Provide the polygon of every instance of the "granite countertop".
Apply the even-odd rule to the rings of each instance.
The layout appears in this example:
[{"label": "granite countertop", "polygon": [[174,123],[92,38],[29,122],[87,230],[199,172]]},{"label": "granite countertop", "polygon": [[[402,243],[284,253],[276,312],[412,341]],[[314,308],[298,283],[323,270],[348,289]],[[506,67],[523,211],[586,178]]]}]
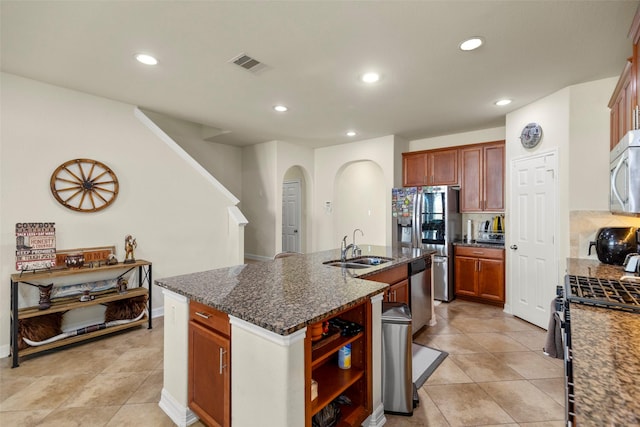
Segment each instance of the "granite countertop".
[{"label": "granite countertop", "polygon": [[589,277],[612,280],[618,280],[625,274],[634,275],[631,273],[625,273],[623,266],[611,265],[602,263],[596,260],[589,259],[569,258],[567,260],[567,274],[577,276]]},{"label": "granite countertop", "polygon": [[288,335],[327,316],[358,304],[374,295],[381,293],[387,288],[387,284],[364,280],[363,277],[430,255],[435,251],[406,248],[396,248],[368,245],[360,245],[362,256],[375,256],[393,258],[391,262],[362,269],[348,269],[324,265],[325,261],[340,260],[340,250],[336,249],[309,254],[301,254],[264,262],[240,265],[155,280],[154,284],[281,335]]},{"label": "granite countertop", "polygon": [[504,243],[492,243],[478,242],[474,240],[471,241],[473,242],[458,241],[454,241],[453,244],[455,246],[479,247],[483,248],[500,249],[504,249]]},{"label": "granite countertop", "polygon": [[623,426],[640,425],[640,315],[631,313],[579,304],[571,304],[571,328],[575,405],[576,421],[579,426],[601,426],[608,425]]},{"label": "granite countertop", "polygon": [[[640,316],[636,313],[572,303],[570,309],[576,422],[582,426],[621,425],[640,425]],[[571,275],[617,280],[625,273],[622,266],[608,265],[595,260],[583,259],[567,259],[567,273]]]}]

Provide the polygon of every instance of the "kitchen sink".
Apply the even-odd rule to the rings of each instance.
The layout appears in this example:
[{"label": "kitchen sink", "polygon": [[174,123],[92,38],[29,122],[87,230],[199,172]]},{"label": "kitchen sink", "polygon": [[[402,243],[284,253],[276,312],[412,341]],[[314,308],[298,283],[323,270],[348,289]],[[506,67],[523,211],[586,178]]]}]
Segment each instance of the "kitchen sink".
[{"label": "kitchen sink", "polygon": [[360,263],[348,262],[334,261],[324,262],[325,265],[338,267],[356,269],[362,269],[371,267],[371,265],[364,264]]},{"label": "kitchen sink", "polygon": [[382,257],[360,257],[356,258],[348,259],[344,262],[338,261],[330,261],[323,263],[326,265],[346,268],[357,269],[362,269],[380,265],[390,262],[393,259]]},{"label": "kitchen sink", "polygon": [[379,257],[360,257],[356,258],[348,259],[347,262],[352,263],[360,264],[370,266],[375,266],[387,263],[393,260],[391,258]]}]

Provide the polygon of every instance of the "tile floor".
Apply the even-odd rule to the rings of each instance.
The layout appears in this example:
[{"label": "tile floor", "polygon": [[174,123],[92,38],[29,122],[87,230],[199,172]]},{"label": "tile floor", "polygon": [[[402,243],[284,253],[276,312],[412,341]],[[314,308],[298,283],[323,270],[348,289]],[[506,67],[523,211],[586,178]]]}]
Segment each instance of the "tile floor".
[{"label": "tile floor", "polygon": [[436,307],[437,325],[423,329],[414,338],[415,342],[448,352],[448,356],[419,390],[420,406],[416,408],[412,417],[394,416],[387,415],[386,427],[443,426],[497,426],[560,427],[564,425],[564,374],[562,360],[549,358],[543,355],[542,350],[546,337],[546,331],[505,313],[500,308],[458,300],[448,303],[443,303]]},{"label": "tile floor", "polygon": [[[563,426],[563,370],[561,361],[545,357],[541,351],[545,337],[545,331],[504,313],[498,308],[457,300],[449,304],[441,304],[436,308],[438,324],[421,332],[416,338],[416,342],[447,351],[449,355],[419,391],[421,403],[412,417],[387,416],[387,427],[410,426]],[[141,328],[47,354],[22,359],[18,368],[10,369],[10,358],[0,359],[0,426],[64,426],[153,427],[174,426],[171,421],[158,406],[162,384],[163,321],[155,318],[153,330]]]}]

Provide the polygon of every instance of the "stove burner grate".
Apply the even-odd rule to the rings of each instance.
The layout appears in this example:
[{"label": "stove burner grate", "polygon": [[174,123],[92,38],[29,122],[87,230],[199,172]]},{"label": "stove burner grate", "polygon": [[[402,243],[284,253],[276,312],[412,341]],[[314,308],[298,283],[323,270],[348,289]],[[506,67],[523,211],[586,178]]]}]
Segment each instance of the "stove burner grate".
[{"label": "stove burner grate", "polygon": [[566,280],[567,288],[567,299],[572,302],[640,313],[640,284],[635,283],[589,277],[568,275]]}]

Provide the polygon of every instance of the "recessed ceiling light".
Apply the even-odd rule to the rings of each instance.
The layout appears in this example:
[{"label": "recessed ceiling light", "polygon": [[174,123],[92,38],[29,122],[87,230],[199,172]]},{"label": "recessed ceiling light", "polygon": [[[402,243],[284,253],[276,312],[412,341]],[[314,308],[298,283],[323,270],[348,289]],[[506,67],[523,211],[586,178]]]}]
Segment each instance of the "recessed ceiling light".
[{"label": "recessed ceiling light", "polygon": [[469,39],[462,42],[459,46],[460,49],[464,51],[469,51],[474,50],[480,47],[483,43],[483,42],[482,38],[478,37],[473,37]]},{"label": "recessed ceiling light", "polygon": [[148,65],[154,65],[158,64],[158,60],[152,56],[151,55],[143,54],[136,54],[135,57],[138,62]]},{"label": "recessed ceiling light", "polygon": [[288,108],[286,106],[282,105],[277,105],[273,107],[274,110],[278,112],[284,112],[288,111]]},{"label": "recessed ceiling light", "polygon": [[377,73],[373,72],[367,72],[361,76],[361,80],[366,83],[374,83],[380,80],[380,75]]},{"label": "recessed ceiling light", "polygon": [[347,130],[346,135],[350,137],[356,136],[356,132],[354,131],[348,131]]},{"label": "recessed ceiling light", "polygon": [[495,105],[500,106],[505,106],[511,103],[513,101],[510,99],[502,99],[495,102]]}]

